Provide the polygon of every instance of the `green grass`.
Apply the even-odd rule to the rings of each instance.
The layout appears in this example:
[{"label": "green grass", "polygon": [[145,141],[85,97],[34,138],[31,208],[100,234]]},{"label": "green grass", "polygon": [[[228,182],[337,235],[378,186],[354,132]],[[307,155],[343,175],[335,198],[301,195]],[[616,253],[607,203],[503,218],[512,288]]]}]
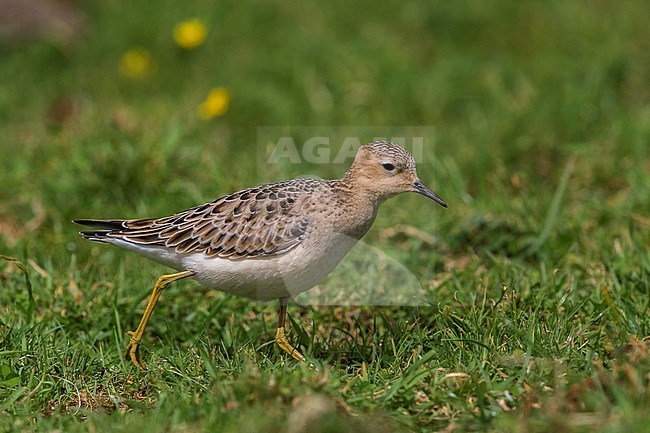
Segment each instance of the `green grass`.
[{"label": "green grass", "polygon": [[[650,108],[648,2],[452,2],[426,5],[414,2],[309,2],[296,7],[280,2],[163,2],[154,7],[148,2],[79,2],[87,21],[86,33],[69,48],[43,41],[0,50],[0,254],[12,260],[0,260],[0,431],[433,431],[648,431],[650,399]],[[70,219],[88,217],[143,217],[173,213],[243,187],[306,173],[329,177],[342,175],[341,166],[262,166],[258,157],[257,127],[270,125],[330,126],[429,125],[435,128],[435,147],[427,148],[418,173],[450,206],[445,210],[416,195],[403,195],[386,203],[365,241],[414,274],[426,293],[418,306],[291,306],[290,339],[308,355],[312,366],[295,363],[272,345],[276,305],[255,303],[205,289],[188,280],[167,288],[143,339],[144,373],[122,360],[126,331],[135,328],[154,280],[167,269],[116,248],[82,241]],[[170,34],[177,21],[202,16],[210,30],[205,44],[193,52],[180,52]],[[142,81],[121,77],[116,69],[121,54],[138,46],[151,51],[156,72]],[[196,107],[215,86],[226,86],[232,94],[230,111],[209,122],[197,118]],[[358,289],[362,277],[344,265],[324,286],[333,291]],[[59,100],[74,105],[71,115],[46,121]]]}]

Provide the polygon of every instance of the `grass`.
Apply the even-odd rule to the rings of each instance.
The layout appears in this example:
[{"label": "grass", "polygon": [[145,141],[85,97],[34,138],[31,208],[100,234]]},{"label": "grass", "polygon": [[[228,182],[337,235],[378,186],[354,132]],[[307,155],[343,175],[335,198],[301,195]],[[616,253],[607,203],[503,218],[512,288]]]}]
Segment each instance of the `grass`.
[{"label": "grass", "polygon": [[[650,134],[647,2],[488,2],[464,1],[426,6],[418,3],[376,2],[287,5],[280,2],[182,3],[163,1],[154,9],[145,2],[79,2],[88,26],[71,47],[42,40],[0,50],[0,185],[0,431],[434,431],[646,431],[650,416],[650,160],[647,141]],[[260,164],[257,127],[270,125],[328,125],[350,128],[383,125],[433,125],[436,147],[426,147],[419,174],[450,206],[446,211],[415,195],[400,196],[385,204],[361,251],[381,251],[363,273],[354,272],[355,256],[324,284],[324,293],[358,289],[387,257],[420,281],[424,294],[417,305],[291,306],[290,339],[301,347],[313,366],[296,364],[271,345],[276,308],[210,291],[186,280],[167,288],[142,342],[148,371],[137,371],[122,359],[126,331],[136,325],[151,287],[164,268],[118,249],[82,241],[70,219],[88,217],[139,217],[169,214],[243,187],[306,173],[329,177],[341,176],[343,166],[303,164],[271,167]],[[191,53],[175,47],[171,34],[176,22],[199,15],[209,28],[205,44]],[[117,65],[123,53],[138,46],[150,51],[154,64],[150,75],[140,80],[120,76]],[[195,107],[217,86],[227,86],[233,97],[227,114],[204,122]]]}]

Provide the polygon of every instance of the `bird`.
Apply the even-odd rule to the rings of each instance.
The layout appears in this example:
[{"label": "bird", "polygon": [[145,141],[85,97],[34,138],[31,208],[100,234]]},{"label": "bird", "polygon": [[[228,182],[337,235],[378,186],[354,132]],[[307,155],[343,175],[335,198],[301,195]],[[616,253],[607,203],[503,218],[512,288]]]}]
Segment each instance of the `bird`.
[{"label": "bird", "polygon": [[317,285],[332,271],[351,249],[370,230],[382,202],[404,192],[416,192],[446,208],[447,204],[422,182],[418,176],[414,157],[402,147],[389,141],[377,140],[359,147],[350,168],[342,178],[333,180],[302,178],[260,185],[229,194],[207,203],[164,217],[140,219],[77,219],[72,222],[94,229],[81,231],[81,236],[92,241],[111,244],[134,252],[177,271],[159,277],[154,286],[143,315],[135,331],[130,331],[125,357],[140,369],[145,370],[139,349],[147,324],[164,289],[172,282],[190,277],[208,288],[260,301],[279,300],[278,316],[275,341],[279,348],[300,362],[307,359],[286,339],[285,328],[288,299]]}]

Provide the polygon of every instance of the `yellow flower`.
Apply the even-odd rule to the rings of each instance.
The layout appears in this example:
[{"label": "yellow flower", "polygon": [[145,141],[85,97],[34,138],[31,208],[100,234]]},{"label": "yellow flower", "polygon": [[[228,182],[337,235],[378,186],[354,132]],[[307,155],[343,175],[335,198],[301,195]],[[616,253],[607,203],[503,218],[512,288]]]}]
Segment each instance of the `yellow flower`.
[{"label": "yellow flower", "polygon": [[221,116],[228,111],[230,100],[230,93],[225,87],[218,87],[211,90],[204,101],[197,107],[199,116],[205,120]]},{"label": "yellow flower", "polygon": [[142,79],[150,75],[153,69],[153,60],[150,52],[142,48],[136,48],[128,51],[121,56],[119,63],[119,71],[121,75],[131,78],[138,79]]},{"label": "yellow flower", "polygon": [[183,49],[192,50],[202,45],[206,37],[207,30],[202,21],[197,18],[181,22],[176,25],[173,32],[173,36],[176,43]]}]

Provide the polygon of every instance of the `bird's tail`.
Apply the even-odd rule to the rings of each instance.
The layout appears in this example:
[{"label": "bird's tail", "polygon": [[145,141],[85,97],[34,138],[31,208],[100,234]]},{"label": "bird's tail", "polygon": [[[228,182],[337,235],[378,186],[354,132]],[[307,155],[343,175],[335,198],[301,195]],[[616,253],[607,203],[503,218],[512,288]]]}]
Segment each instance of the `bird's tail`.
[{"label": "bird's tail", "polygon": [[85,230],[78,233],[83,237],[95,241],[106,242],[107,235],[112,232],[124,230],[126,228],[125,224],[125,220],[117,220],[115,219],[111,220],[89,219],[78,219],[73,221],[74,223],[85,226],[98,228],[102,230]]}]

